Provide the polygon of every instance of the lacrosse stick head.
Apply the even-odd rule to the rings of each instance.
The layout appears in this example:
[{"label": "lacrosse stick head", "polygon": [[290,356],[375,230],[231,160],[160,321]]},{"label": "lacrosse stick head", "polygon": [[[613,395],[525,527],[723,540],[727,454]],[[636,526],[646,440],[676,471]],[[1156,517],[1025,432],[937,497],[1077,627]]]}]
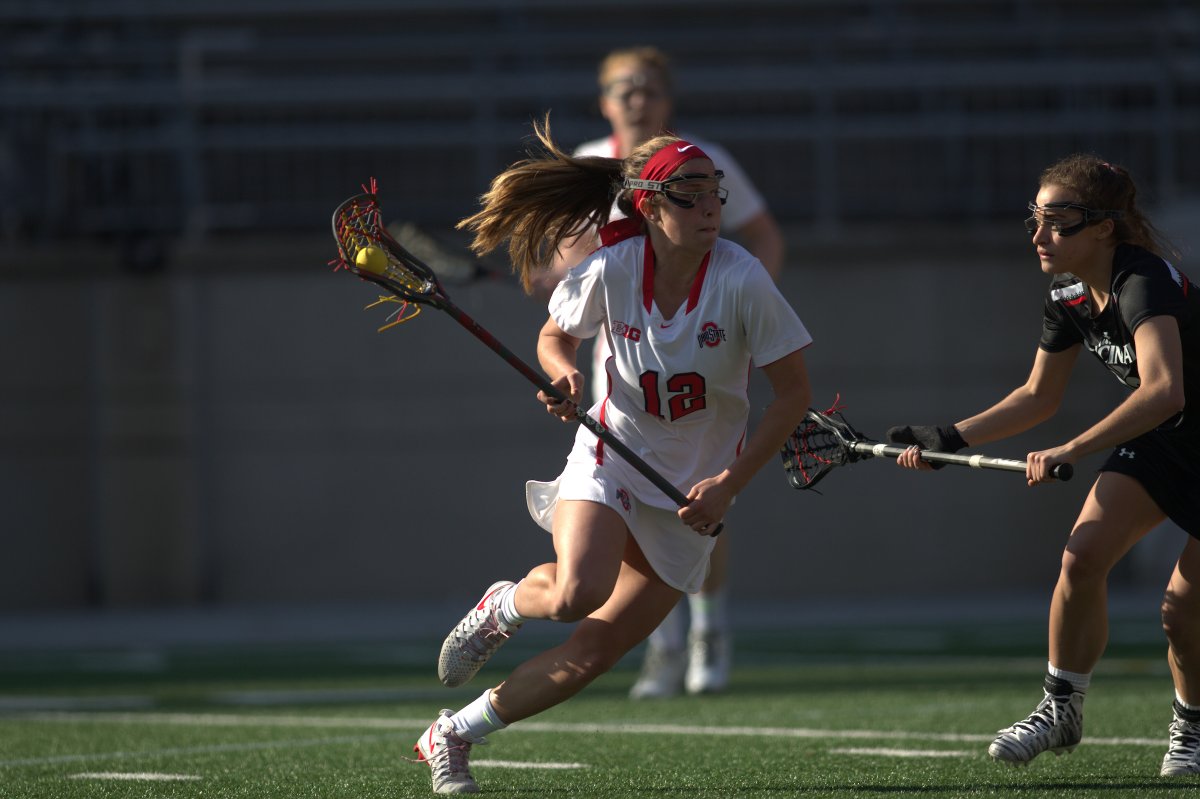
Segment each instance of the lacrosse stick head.
[{"label": "lacrosse stick head", "polygon": [[824,413],[810,408],[802,422],[784,444],[780,453],[789,483],[793,488],[801,490],[811,489],[834,468],[858,460],[861,456],[853,449],[853,444],[865,440],[845,419],[839,411],[832,409]]},{"label": "lacrosse stick head", "polygon": [[[388,232],[382,221],[382,215],[378,201],[376,181],[372,178],[369,185],[363,186],[363,192],[346,199],[334,211],[332,222],[333,233],[338,249],[338,258],[332,261],[336,269],[343,268],[384,288],[404,302],[436,305],[446,298],[441,285],[433,270],[402,247]],[[374,252],[363,253],[374,257],[358,257],[366,248],[376,248],[385,258]]]}]

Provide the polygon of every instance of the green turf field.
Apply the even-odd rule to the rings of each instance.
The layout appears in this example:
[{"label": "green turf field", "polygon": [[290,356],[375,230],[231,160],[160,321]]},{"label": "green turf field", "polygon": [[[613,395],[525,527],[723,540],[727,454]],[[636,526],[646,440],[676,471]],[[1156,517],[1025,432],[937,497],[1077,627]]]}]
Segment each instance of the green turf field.
[{"label": "green turf field", "polygon": [[[998,766],[984,755],[993,732],[1027,714],[1037,702],[1043,661],[1039,629],[1018,626],[888,627],[829,629],[773,637],[747,633],[740,636],[733,685],[723,696],[634,703],[624,697],[635,676],[633,657],[566,705],[497,734],[473,753],[474,773],[485,792],[499,796],[654,797],[1176,797],[1200,788],[1200,779],[1164,780],[1156,775],[1166,744],[1172,690],[1159,643],[1114,644],[1094,680],[1087,707],[1085,744],[1069,757],[1045,755],[1025,770]],[[428,767],[406,761],[416,738],[442,707],[461,707],[547,636],[534,633],[512,642],[470,687],[444,690],[432,672],[438,641],[351,645],[174,649],[0,654],[0,797],[417,797],[430,795]]]}]

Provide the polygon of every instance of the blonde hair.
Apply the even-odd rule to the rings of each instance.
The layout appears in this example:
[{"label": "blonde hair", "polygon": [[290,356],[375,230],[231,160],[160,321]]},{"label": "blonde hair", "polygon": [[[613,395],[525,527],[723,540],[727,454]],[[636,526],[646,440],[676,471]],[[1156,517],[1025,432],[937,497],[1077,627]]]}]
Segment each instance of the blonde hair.
[{"label": "blonde hair", "polygon": [[1120,243],[1129,243],[1139,246],[1165,258],[1169,255],[1177,259],[1180,255],[1170,242],[1153,225],[1137,204],[1137,187],[1130,173],[1123,167],[1109,163],[1093,154],[1073,154],[1062,159],[1044,170],[1040,177],[1039,187],[1058,186],[1073,193],[1082,205],[1095,210],[1114,210],[1123,212],[1124,218],[1114,221],[1114,238]]},{"label": "blonde hair", "polygon": [[606,88],[609,82],[608,76],[619,64],[629,61],[633,61],[658,73],[666,88],[670,91],[672,83],[671,69],[668,57],[657,48],[650,46],[638,46],[613,50],[607,54],[599,66],[597,78],[598,84],[602,91]]},{"label": "blonde hair", "polygon": [[532,130],[542,149],[511,165],[491,182],[488,191],[481,196],[481,210],[459,222],[456,227],[474,232],[471,250],[482,257],[506,242],[513,272],[519,275],[525,291],[532,294],[533,272],[548,268],[554,254],[566,240],[607,224],[614,198],[620,210],[628,216],[634,215],[631,190],[621,188],[624,176],[637,177],[652,154],[680,139],[670,136],[660,136],[642,144],[625,160],[599,157],[575,157],[564,152],[552,141],[548,113],[540,124],[535,122]]}]

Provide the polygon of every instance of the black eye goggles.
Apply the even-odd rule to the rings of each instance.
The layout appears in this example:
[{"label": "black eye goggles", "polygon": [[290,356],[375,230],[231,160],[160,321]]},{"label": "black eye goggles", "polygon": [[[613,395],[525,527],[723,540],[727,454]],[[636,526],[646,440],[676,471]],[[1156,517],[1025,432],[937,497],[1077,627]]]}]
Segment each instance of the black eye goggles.
[{"label": "black eye goggles", "polygon": [[721,205],[725,205],[729,190],[719,185],[725,174],[720,170],[715,170],[714,174],[690,173],[674,176],[664,181],[655,181],[631,178],[625,178],[623,185],[625,189],[637,189],[661,193],[676,206],[684,209],[694,207],[697,199],[702,195],[711,194],[719,199]]},{"label": "black eye goggles", "polygon": [[[1032,237],[1041,226],[1048,226],[1055,233],[1063,237],[1075,235],[1089,225],[1096,224],[1106,219],[1120,220],[1124,218],[1124,212],[1117,210],[1095,210],[1079,204],[1067,202],[1054,202],[1039,206],[1034,202],[1029,202],[1027,208],[1034,214],[1025,220],[1025,228]],[[1068,214],[1058,217],[1046,218],[1046,211],[1074,211],[1080,213],[1078,222],[1072,222],[1074,215]]]}]

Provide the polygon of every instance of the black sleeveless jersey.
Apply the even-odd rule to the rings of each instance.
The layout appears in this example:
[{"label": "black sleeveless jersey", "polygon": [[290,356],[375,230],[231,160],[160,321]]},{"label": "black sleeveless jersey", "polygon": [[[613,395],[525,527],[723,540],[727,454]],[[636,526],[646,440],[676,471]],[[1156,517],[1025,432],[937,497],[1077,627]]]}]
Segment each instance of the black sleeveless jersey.
[{"label": "black sleeveless jersey", "polygon": [[[1184,274],[1158,256],[1138,246],[1121,243],[1114,252],[1109,302],[1099,314],[1092,314],[1088,286],[1071,274],[1055,275],[1046,298],[1040,347],[1049,352],[1060,352],[1080,343],[1122,382],[1131,389],[1140,386],[1133,332],[1146,318],[1167,315],[1177,318],[1182,342],[1185,396],[1190,410],[1200,403],[1200,291]],[[1200,418],[1190,418],[1187,426],[1200,432]],[[1200,417],[1194,410],[1188,417]],[[1181,420],[1177,418],[1169,426],[1177,425]]]}]

